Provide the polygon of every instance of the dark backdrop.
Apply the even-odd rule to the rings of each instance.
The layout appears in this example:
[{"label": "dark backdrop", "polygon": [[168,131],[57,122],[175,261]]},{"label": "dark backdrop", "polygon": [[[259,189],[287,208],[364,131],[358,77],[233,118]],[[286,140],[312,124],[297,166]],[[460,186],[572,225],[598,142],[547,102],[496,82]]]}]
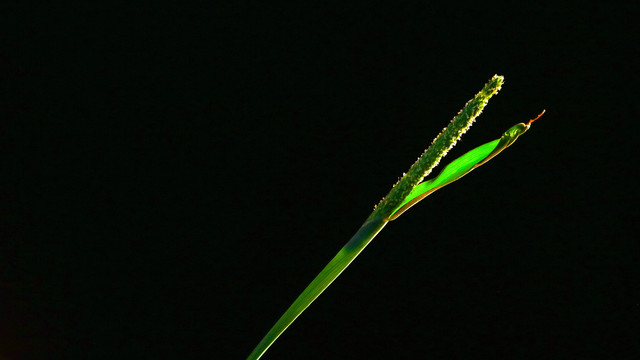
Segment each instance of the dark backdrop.
[{"label": "dark backdrop", "polygon": [[84,358],[145,358],[244,359],[286,308],[358,228],[376,204],[459,109],[495,74],[504,75],[507,83],[446,161],[498,136],[509,127],[548,110],[525,136],[489,164],[433,196],[389,225],[345,272],[268,351],[264,359],[474,358],[632,358],[639,333],[640,308],[637,188],[633,169],[637,162],[637,14],[619,4],[592,6],[570,2],[549,6],[521,3],[512,8],[395,3],[380,6],[371,2],[299,3],[282,6],[264,1],[238,1],[226,6],[205,2],[137,7],[89,2],[74,7],[5,5],[4,17],[2,120],[0,124],[0,359]]}]

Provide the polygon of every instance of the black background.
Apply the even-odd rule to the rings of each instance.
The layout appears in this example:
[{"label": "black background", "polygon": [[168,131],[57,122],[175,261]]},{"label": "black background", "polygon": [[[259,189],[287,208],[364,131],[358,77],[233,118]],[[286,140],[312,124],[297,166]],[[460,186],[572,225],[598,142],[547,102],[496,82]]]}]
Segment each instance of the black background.
[{"label": "black background", "polygon": [[389,225],[330,288],[276,342],[263,359],[478,358],[633,358],[640,353],[633,346],[640,336],[640,249],[637,238],[637,106],[638,15],[620,3],[594,6],[571,1],[549,6],[522,2],[511,8],[490,9],[481,3],[463,5],[355,2],[300,2],[283,6],[268,2],[238,1],[228,6],[199,1],[178,5],[81,4],[75,7],[5,5],[2,96],[0,219],[0,359],[86,358],[146,358],[243,359],[302,290],[360,226],[373,207],[446,124],[493,74],[505,75],[505,85],[445,162],[498,136],[510,126],[548,110],[518,142],[487,165],[428,199]]}]

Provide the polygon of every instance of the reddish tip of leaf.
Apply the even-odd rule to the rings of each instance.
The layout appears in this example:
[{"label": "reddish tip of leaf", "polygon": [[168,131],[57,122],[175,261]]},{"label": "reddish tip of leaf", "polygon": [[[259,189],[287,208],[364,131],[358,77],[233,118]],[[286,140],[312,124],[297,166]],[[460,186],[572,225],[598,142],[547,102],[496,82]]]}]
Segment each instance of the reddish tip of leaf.
[{"label": "reddish tip of leaf", "polygon": [[542,109],[544,110],[536,117],[530,120],[527,124],[527,126],[529,126],[535,121],[539,118],[545,113],[546,109]]}]

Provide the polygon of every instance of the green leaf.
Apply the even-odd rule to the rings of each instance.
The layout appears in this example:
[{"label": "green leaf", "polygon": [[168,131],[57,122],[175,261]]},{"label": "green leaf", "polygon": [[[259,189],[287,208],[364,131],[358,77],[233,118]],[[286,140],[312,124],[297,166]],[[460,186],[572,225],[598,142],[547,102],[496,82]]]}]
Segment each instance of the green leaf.
[{"label": "green leaf", "polygon": [[408,195],[405,199],[391,215],[390,220],[397,218],[403,212],[416,203],[435,191],[462,177],[472,170],[479,163],[492,153],[500,141],[500,139],[498,139],[473,149],[449,164],[441,171],[439,175],[432,179],[423,182],[417,185]]}]

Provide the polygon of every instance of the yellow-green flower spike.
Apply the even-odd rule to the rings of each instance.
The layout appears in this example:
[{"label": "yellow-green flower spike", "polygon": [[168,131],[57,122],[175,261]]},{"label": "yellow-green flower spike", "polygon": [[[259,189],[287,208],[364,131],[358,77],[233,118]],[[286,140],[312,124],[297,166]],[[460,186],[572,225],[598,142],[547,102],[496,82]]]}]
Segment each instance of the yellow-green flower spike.
[{"label": "yellow-green flower spike", "polygon": [[424,179],[470,127],[473,123],[475,119],[482,111],[488,102],[490,98],[498,92],[503,84],[504,80],[502,76],[494,75],[491,80],[487,83],[479,93],[475,95],[453,119],[450,123],[434,140],[407,172],[393,187],[387,196],[381,200],[369,218],[380,217],[388,218],[403,200],[407,197],[414,187]]}]

